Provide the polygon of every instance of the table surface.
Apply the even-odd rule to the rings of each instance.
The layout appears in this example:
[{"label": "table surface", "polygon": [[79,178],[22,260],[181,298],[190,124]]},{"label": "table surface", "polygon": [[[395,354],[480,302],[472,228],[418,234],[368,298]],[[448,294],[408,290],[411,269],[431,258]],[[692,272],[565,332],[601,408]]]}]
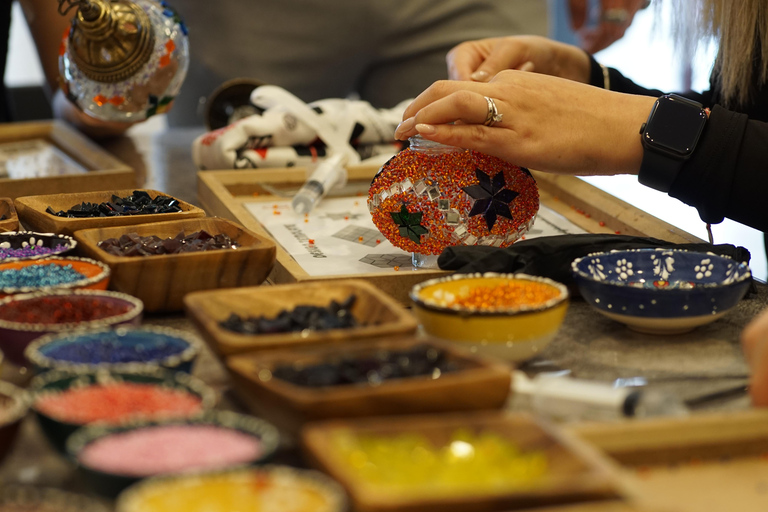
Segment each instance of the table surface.
[{"label": "table surface", "polygon": [[[619,378],[643,377],[654,387],[688,399],[744,385],[748,371],[739,344],[739,332],[756,314],[768,305],[768,286],[759,283],[754,291],[724,318],[686,334],[671,336],[657,336],[638,333],[602,316],[578,298],[572,300],[564,324],[551,344],[525,367],[532,369],[566,369],[575,377],[609,383]],[[158,134],[149,134],[110,142],[105,146],[145,177],[147,187],[157,189],[196,204],[196,171],[189,153],[191,142],[203,130],[171,130]],[[0,483],[15,482],[86,491],[85,486],[71,463],[54,451],[43,437],[33,416],[29,415],[24,422],[14,449],[0,467]],[[221,394],[220,408],[246,410],[228,391],[228,377],[222,365],[207,348],[198,361],[194,372]],[[698,411],[742,410],[750,407],[748,397],[742,393],[704,403]],[[146,317],[144,323],[194,331],[190,322],[183,315]],[[300,465],[300,457],[289,440],[279,460]],[[17,369],[5,365],[2,378],[19,381],[27,377],[17,373]],[[521,405],[513,399],[508,406],[518,410]]]}]

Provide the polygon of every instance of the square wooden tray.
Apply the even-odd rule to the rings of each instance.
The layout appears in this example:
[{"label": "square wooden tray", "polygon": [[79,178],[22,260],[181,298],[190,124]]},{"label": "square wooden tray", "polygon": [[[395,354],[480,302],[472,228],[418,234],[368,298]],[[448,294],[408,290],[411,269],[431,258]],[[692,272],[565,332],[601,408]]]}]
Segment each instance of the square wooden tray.
[{"label": "square wooden tray", "polygon": [[[110,285],[111,289],[129,294],[141,299],[147,312],[168,311],[180,311],[184,309],[183,297],[188,293],[203,290],[259,285],[265,280],[275,261],[275,244],[271,239],[256,234],[229,220],[213,217],[205,217],[136,225],[82,230],[74,232],[81,252],[108,265],[112,271]],[[241,246],[232,250],[228,249],[153,256],[121,257],[110,254],[98,247],[100,241],[110,238],[120,238],[123,234],[136,233],[140,236],[174,237],[182,231],[188,235],[203,230],[212,235],[225,234]]]},{"label": "square wooden tray", "polygon": [[20,220],[25,227],[32,230],[72,235],[76,230],[122,226],[206,217],[205,211],[185,201],[179,200],[179,205],[182,211],[176,213],[77,218],[59,217],[47,213],[46,208],[51,207],[54,211],[67,210],[73,206],[84,202],[99,203],[110,201],[113,195],[126,197],[136,190],[147,192],[153,198],[159,195],[172,197],[165,193],[155,190],[147,189],[108,189],[100,191],[60,194],[41,195],[20,197],[14,200]]},{"label": "square wooden tray", "polygon": [[28,141],[39,139],[51,144],[64,153],[78,164],[85,168],[87,172],[67,175],[13,179],[5,177],[0,178],[0,190],[3,196],[14,198],[24,196],[43,194],[81,192],[97,190],[129,188],[139,185],[137,176],[134,170],[73,128],[61,121],[46,121],[0,124],[0,143]]},{"label": "square wooden tray", "polygon": [[698,414],[687,418],[646,420],[613,424],[586,424],[571,426],[569,430],[584,441],[601,450],[623,467],[626,478],[626,487],[631,490],[636,503],[648,510],[674,510],[680,512],[763,512],[768,510],[768,410],[752,409],[725,413]]},{"label": "square wooden tray", "polygon": [[[296,284],[189,293],[184,300],[187,312],[213,350],[220,355],[228,355],[250,351],[313,345],[349,343],[360,339],[411,334],[415,332],[417,325],[416,319],[392,299],[369,283],[359,280],[342,280],[331,282],[312,282]],[[302,305],[328,306],[331,300],[342,302],[353,294],[357,296],[351,313],[362,324],[356,327],[304,333],[293,332],[289,333],[246,335],[229,331],[219,326],[219,322],[225,320],[233,313],[243,316],[258,316],[275,317],[280,311]]]},{"label": "square wooden tray", "polygon": [[414,414],[467,410],[498,409],[504,405],[510,392],[510,367],[504,363],[475,355],[434,339],[414,337],[368,341],[356,341],[342,348],[344,358],[371,357],[384,350],[402,352],[422,345],[444,352],[445,360],[458,364],[460,369],[445,373],[434,379],[431,375],[382,381],[379,385],[372,386],[367,383],[317,387],[301,386],[272,376],[274,369],[287,364],[302,367],[328,362],[341,356],[339,347],[308,347],[240,354],[226,358],[226,366],[232,378],[235,392],[254,413],[266,418],[282,428],[296,434],[305,422],[327,419],[372,416]]},{"label": "square wooden tray", "polygon": [[[302,444],[309,461],[339,481],[347,490],[357,512],[462,512],[505,511],[537,507],[547,505],[618,498],[621,494],[620,485],[613,476],[615,469],[612,463],[587,445],[555,428],[528,415],[485,411],[470,413],[439,414],[427,416],[407,416],[326,422],[310,424],[302,431]],[[437,447],[443,446],[458,429],[467,429],[476,435],[482,432],[492,432],[502,436],[515,444],[521,452],[531,451],[544,452],[547,462],[547,471],[539,480],[528,487],[492,492],[478,492],[448,496],[423,493],[400,494],[388,488],[365,483],[360,478],[358,469],[348,465],[334,447],[333,437],[340,432],[347,431],[355,435],[381,436],[385,437],[416,433],[425,437]]]},{"label": "square wooden tray", "polygon": [[[575,177],[533,172],[539,187],[541,203],[589,233],[617,233],[654,237],[680,243],[702,242],[698,238],[646,213]],[[269,233],[246,208],[246,204],[258,201],[275,201],[275,192],[296,190],[306,180],[306,169],[288,168],[268,170],[198,171],[198,201],[209,214],[234,219],[258,233]],[[324,281],[347,278],[362,278],[389,294],[403,304],[410,304],[408,294],[413,285],[428,279],[447,274],[439,270],[423,270],[382,274],[354,274],[342,276],[310,276],[278,242],[277,262],[268,279],[274,283],[288,283],[310,281]],[[350,166],[348,170],[348,185],[335,194],[348,197],[359,195],[365,201],[370,183],[378,168],[366,166]]]},{"label": "square wooden tray", "polygon": [[0,221],[0,232],[12,231],[16,231],[19,226],[18,216],[11,198],[4,197],[0,197],[0,219],[5,218]]}]

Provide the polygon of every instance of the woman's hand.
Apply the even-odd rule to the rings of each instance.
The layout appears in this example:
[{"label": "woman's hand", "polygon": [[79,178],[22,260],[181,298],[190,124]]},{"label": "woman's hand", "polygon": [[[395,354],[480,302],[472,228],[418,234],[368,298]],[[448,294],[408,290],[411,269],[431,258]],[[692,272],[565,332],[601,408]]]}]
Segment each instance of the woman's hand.
[{"label": "woman's hand", "polygon": [[587,25],[589,0],[569,0],[571,23],[573,29],[580,39],[580,46],[589,53],[594,53],[607,47],[622,37],[632,22],[637,11],[648,6],[649,2],[645,0],[601,0],[601,20],[596,26],[591,27]]},{"label": "woman's hand", "polygon": [[[637,174],[642,160],[642,148],[639,132],[657,98],[622,94],[555,77],[518,71],[502,71],[488,83],[449,81],[436,82],[421,94],[406,108],[403,121],[395,132],[396,138],[405,139],[418,133],[427,139],[454,146],[476,150],[499,157],[514,164],[542,171],[569,174]],[[488,111],[486,96],[494,99],[503,119],[492,126],[484,126]]]},{"label": "woman's hand", "polygon": [[744,352],[751,369],[750,392],[754,406],[768,406],[768,308],[766,310],[750,322],[743,330],[741,336],[741,341]]},{"label": "woman's hand", "polygon": [[459,44],[448,53],[446,58],[448,65],[449,77],[454,80],[472,80],[486,83],[500,71],[512,69],[546,74],[585,83],[589,82],[590,62],[588,57],[580,48],[537,36],[511,36],[500,38],[492,38],[466,42]]}]

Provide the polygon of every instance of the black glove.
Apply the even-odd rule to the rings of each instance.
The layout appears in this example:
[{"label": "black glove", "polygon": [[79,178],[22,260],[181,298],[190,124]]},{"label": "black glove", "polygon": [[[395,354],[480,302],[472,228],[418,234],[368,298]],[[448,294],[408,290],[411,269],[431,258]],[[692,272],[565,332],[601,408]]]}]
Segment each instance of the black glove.
[{"label": "black glove", "polygon": [[438,266],[443,270],[454,270],[460,273],[494,272],[501,273],[522,273],[546,277],[562,283],[573,289],[574,281],[571,271],[571,264],[573,260],[591,253],[618,250],[649,248],[665,248],[703,252],[709,252],[730,257],[737,261],[749,263],[751,256],[747,249],[728,244],[713,245],[708,243],[679,244],[648,237],[606,234],[572,234],[533,238],[517,242],[505,249],[483,246],[455,246],[446,248],[438,258]]}]

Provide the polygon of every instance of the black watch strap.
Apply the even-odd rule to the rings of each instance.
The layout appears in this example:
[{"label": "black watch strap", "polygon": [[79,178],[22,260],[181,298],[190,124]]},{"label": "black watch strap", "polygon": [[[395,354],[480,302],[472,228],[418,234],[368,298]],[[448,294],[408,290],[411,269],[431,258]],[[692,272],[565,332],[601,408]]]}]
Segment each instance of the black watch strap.
[{"label": "black watch strap", "polygon": [[643,159],[639,171],[638,180],[642,184],[660,191],[668,193],[684,164],[693,153],[707,121],[707,111],[700,103],[678,95],[671,94],[659,97],[649,114],[647,122],[643,124],[640,130],[641,142],[643,146]]},{"label": "black watch strap", "polygon": [[645,150],[643,156],[641,167],[641,171],[638,176],[639,183],[649,187],[663,192],[668,193],[672,185],[683,165],[685,161],[671,159],[670,157],[657,152]]}]

